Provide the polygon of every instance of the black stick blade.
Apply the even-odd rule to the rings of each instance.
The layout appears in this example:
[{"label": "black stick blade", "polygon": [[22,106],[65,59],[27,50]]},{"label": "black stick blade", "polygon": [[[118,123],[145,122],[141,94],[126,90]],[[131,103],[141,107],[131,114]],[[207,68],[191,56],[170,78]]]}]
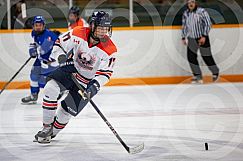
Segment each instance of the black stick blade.
[{"label": "black stick blade", "polygon": [[142,143],[142,144],[132,148],[129,148],[129,154],[135,154],[141,152],[144,148],[144,143]]}]

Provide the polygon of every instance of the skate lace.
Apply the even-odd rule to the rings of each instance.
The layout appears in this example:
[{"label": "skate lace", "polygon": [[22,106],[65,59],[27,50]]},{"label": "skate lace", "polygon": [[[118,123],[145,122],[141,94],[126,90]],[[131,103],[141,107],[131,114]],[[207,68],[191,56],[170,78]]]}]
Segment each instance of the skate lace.
[{"label": "skate lace", "polygon": [[41,132],[46,133],[48,133],[51,128],[51,126],[44,126],[41,131]]},{"label": "skate lace", "polygon": [[28,96],[24,99],[27,100],[31,100],[33,98],[30,96]]},{"label": "skate lace", "polygon": [[31,95],[24,98],[26,99],[24,100],[29,101],[37,99],[34,97],[36,96]]}]

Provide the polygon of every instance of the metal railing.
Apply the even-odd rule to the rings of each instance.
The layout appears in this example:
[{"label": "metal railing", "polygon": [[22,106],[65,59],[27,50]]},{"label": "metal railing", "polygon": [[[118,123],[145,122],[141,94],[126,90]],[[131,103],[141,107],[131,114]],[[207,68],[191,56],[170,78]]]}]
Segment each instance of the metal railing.
[{"label": "metal railing", "polygon": [[[36,0],[24,0],[25,4],[21,4],[21,13],[14,17],[13,7],[21,0],[8,0],[0,2],[0,14],[1,28],[5,28],[9,29],[14,28],[29,28],[28,23],[29,19],[30,19],[37,14],[41,14],[46,18],[48,27],[62,28],[67,26],[67,18],[68,10],[71,6],[76,5],[80,7],[82,11],[81,15],[86,21],[93,11],[102,9],[109,12],[112,16],[114,26],[159,26],[163,25],[167,26],[174,25],[181,25],[181,18],[182,14],[185,9],[185,5],[184,0],[110,0]],[[206,7],[214,24],[236,24],[243,23],[242,16],[242,10],[243,2],[240,0],[226,0],[228,1],[221,0],[211,1],[201,2],[200,6]]]}]

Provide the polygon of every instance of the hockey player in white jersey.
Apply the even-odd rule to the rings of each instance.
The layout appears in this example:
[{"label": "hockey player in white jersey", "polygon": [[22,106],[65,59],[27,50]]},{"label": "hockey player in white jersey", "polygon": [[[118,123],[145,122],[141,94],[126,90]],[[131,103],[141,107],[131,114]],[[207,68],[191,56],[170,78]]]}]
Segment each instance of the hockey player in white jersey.
[{"label": "hockey player in white jersey", "polygon": [[[49,80],[44,89],[44,95],[42,107],[43,107],[43,128],[35,135],[35,139],[40,143],[49,143],[53,137],[64,128],[72,116],[77,116],[86,105],[89,100],[84,98],[78,93],[79,89],[72,80],[72,74],[76,79],[84,88],[91,98],[101,89],[99,88],[108,82],[113,72],[113,67],[115,59],[114,55],[117,51],[116,47],[110,38],[112,32],[111,19],[108,13],[101,11],[99,11],[92,14],[90,22],[90,28],[77,27],[63,34],[59,37],[54,46],[51,56],[54,60],[58,60],[61,66],[49,76]],[[61,102],[59,107],[57,108],[58,104],[57,100],[59,93],[66,90],[67,90],[68,94],[65,99]]]}]

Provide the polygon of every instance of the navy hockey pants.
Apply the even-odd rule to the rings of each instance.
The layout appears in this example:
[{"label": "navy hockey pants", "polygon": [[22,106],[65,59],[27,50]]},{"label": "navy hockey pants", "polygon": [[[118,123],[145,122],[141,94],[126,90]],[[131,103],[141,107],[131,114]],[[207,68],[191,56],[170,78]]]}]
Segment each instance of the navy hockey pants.
[{"label": "navy hockey pants", "polygon": [[73,81],[71,77],[72,73],[77,73],[77,71],[73,65],[68,65],[70,66],[64,66],[59,68],[50,74],[48,77],[55,80],[58,84],[61,90],[61,91],[68,90],[69,90],[69,94],[67,96],[61,103],[62,108],[69,113],[74,116],[77,116],[87,104],[88,103],[88,99],[84,100],[78,92],[79,90],[78,88]]}]

